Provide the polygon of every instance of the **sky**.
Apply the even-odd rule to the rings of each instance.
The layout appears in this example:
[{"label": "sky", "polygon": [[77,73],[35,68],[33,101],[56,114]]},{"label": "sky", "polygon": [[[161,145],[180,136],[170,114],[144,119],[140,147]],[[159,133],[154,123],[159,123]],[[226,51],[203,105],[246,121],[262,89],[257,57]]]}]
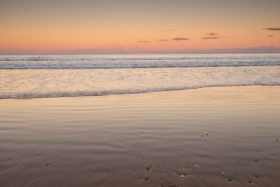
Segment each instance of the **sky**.
[{"label": "sky", "polygon": [[153,53],[193,53],[264,52],[280,52],[280,0],[0,0],[0,54],[70,53]]}]

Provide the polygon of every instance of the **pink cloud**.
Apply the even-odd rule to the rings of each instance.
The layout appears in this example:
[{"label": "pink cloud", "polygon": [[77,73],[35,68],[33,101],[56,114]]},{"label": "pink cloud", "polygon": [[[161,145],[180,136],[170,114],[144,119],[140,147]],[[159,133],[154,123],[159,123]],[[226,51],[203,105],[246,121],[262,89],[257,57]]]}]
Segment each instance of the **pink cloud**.
[{"label": "pink cloud", "polygon": [[210,32],[208,33],[207,34],[207,35],[212,36],[217,36],[219,34],[214,32]]},{"label": "pink cloud", "polygon": [[176,38],[172,38],[172,40],[177,41],[184,41],[189,40],[189,38],[183,37],[174,37]]},{"label": "pink cloud", "polygon": [[275,31],[280,31],[280,27],[267,27],[269,28],[264,28],[264,30]]},{"label": "pink cloud", "polygon": [[139,41],[137,42],[139,43],[149,43],[149,41],[143,40]]}]

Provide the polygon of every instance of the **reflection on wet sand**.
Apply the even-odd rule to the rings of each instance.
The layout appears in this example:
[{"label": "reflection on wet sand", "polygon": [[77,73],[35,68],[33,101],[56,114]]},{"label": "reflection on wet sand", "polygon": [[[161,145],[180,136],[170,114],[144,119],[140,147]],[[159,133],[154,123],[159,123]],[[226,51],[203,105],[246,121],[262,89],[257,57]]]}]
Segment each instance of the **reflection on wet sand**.
[{"label": "reflection on wet sand", "polygon": [[16,100],[0,100],[0,186],[174,186],[280,186],[280,135],[279,117],[280,109],[280,86],[253,86],[251,87],[225,87],[143,94],[102,96],[97,97],[55,98]]}]

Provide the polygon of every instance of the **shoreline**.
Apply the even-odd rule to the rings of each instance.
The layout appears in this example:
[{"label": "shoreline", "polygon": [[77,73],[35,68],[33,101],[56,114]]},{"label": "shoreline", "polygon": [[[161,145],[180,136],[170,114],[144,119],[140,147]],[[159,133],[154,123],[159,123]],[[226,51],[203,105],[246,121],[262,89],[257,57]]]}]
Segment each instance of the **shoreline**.
[{"label": "shoreline", "polygon": [[151,91],[147,90],[147,91],[137,90],[130,93],[126,90],[122,90],[116,91],[113,94],[111,91],[97,92],[79,92],[75,94],[76,93],[60,92],[52,92],[44,94],[41,94],[41,96],[33,96],[39,94],[29,93],[22,93],[23,96],[11,96],[10,98],[4,97],[2,99],[0,95],[0,101],[3,100],[7,100],[36,99],[58,98],[71,98],[82,97],[80,98],[89,97],[99,97],[103,96],[122,95],[126,95],[143,94],[156,93],[167,92],[171,92],[184,91],[201,89],[214,88],[220,88],[241,87],[274,87],[280,86],[279,84],[254,84],[250,85],[215,85],[190,88],[175,88],[159,89],[155,89]]}]

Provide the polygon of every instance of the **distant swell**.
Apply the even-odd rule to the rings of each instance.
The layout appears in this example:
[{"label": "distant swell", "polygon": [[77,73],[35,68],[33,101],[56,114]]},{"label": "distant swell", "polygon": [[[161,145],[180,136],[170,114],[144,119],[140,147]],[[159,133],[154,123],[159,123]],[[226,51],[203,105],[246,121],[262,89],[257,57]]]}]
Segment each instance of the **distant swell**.
[{"label": "distant swell", "polygon": [[92,96],[100,96],[111,95],[132,94],[147,93],[154,92],[173,91],[203,88],[210,87],[217,87],[248,86],[280,86],[280,83],[266,83],[268,84],[260,83],[255,83],[251,84],[242,84],[214,85],[195,86],[193,87],[180,87],[160,88],[156,88],[146,89],[140,90],[142,89],[134,90],[109,90],[86,92],[81,91],[69,92],[59,92],[39,93],[26,93],[6,94],[1,94],[0,92],[0,99],[22,99],[43,98],[52,98],[67,97],[71,97]]},{"label": "distant swell", "polygon": [[5,56],[7,55],[0,56],[0,61],[55,61],[61,61],[59,62],[68,61],[107,61],[105,60],[114,61],[135,61],[142,60],[140,61],[169,60],[223,60],[232,60],[253,59],[279,59],[280,57],[279,53],[274,55],[242,55],[238,56],[234,55],[230,56],[226,55],[227,56],[217,55],[208,55],[200,56],[202,55],[194,56],[190,55],[168,56],[152,56],[126,55],[122,56],[118,55],[107,56],[109,55],[104,56],[100,55],[78,56],[73,56],[69,55],[63,56],[55,56],[51,55],[39,56]]},{"label": "distant swell", "polygon": [[63,56],[55,56],[51,55],[39,56],[0,56],[0,69],[106,69],[129,68],[158,68],[181,67],[222,67],[245,66],[280,66],[280,54],[275,54],[273,55],[174,55],[110,55],[96,55],[74,56],[69,55]]},{"label": "distant swell", "polygon": [[237,61],[170,61],[148,62],[104,62],[100,63],[90,62],[85,63],[81,62],[74,63],[60,62],[54,63],[50,62],[46,63],[39,62],[35,63],[9,63],[5,62],[0,63],[0,69],[106,69],[129,68],[162,68],[179,67],[177,68],[184,67],[227,67],[250,66],[280,66],[280,60],[271,60],[267,61],[263,60],[259,60],[249,61],[250,60],[242,61]]}]

